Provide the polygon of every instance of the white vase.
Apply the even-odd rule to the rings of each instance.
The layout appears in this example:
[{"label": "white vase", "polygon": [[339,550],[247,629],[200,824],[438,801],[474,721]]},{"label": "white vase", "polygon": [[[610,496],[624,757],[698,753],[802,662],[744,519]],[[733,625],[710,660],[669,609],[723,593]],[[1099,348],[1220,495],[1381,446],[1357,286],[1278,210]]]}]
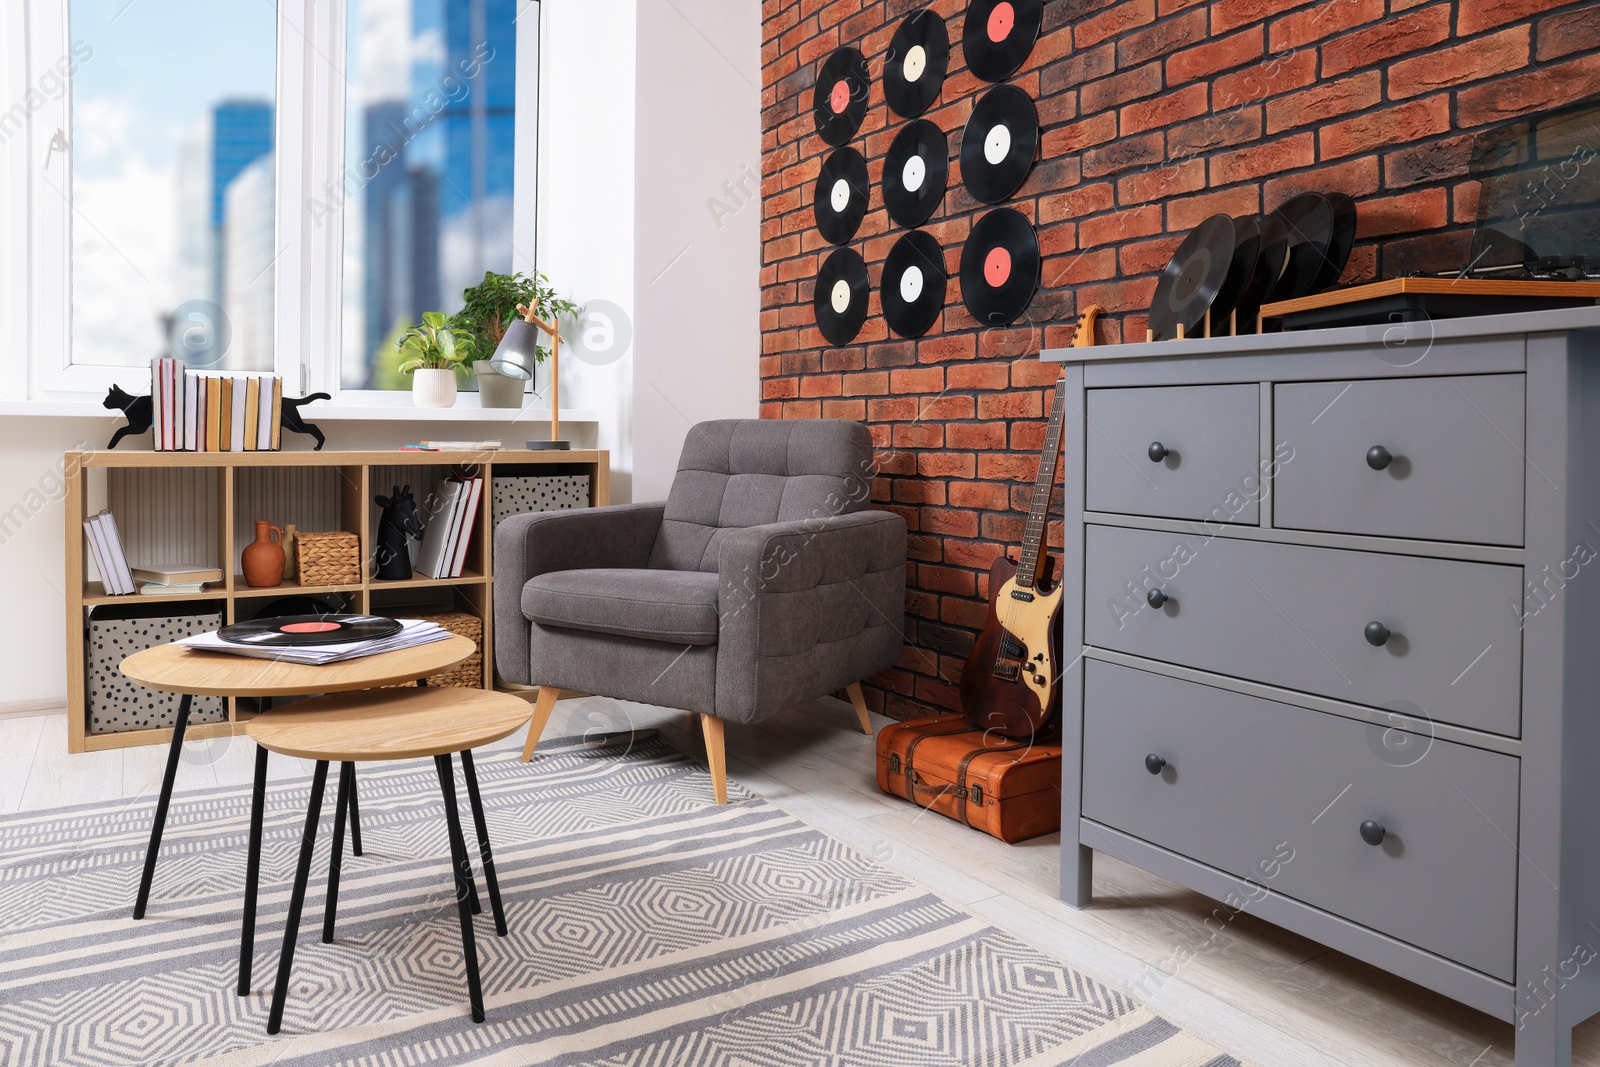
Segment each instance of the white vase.
[{"label": "white vase", "polygon": [[453,408],[457,394],[457,383],[454,369],[420,369],[413,372],[413,401],[415,406],[425,408]]}]

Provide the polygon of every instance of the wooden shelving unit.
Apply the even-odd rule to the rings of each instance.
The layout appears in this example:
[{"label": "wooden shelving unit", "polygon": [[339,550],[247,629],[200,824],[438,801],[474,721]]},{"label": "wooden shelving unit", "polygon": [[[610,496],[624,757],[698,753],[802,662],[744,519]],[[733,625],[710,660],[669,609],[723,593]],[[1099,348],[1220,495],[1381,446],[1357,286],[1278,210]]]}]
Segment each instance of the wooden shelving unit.
[{"label": "wooden shelving unit", "polygon": [[[168,743],[171,730],[157,729],[101,734],[88,733],[85,636],[89,609],[100,605],[211,604],[230,623],[251,617],[271,599],[294,595],[341,596],[352,611],[382,613],[427,599],[478,615],[483,625],[483,686],[494,686],[492,584],[492,491],[486,491],[480,504],[462,578],[385,581],[371,577],[379,511],[372,498],[397,482],[411,485],[421,511],[431,490],[455,467],[482,474],[491,490],[495,476],[588,475],[590,507],[609,504],[609,456],[605,450],[538,451],[506,450],[491,453],[389,451],[192,453],[90,451],[66,453],[66,639],[69,751],[77,752]],[[364,566],[362,582],[335,586],[302,586],[290,580],[270,589],[249,589],[239,571],[239,553],[249,540],[245,532],[256,519],[297,524],[303,532],[338,529],[358,533]],[[190,562],[220,566],[227,580],[196,594],[110,596],[89,575],[82,520],[105,505],[109,500],[131,563]],[[189,726],[188,738],[233,735],[252,714],[253,702],[229,700],[227,721]]]}]

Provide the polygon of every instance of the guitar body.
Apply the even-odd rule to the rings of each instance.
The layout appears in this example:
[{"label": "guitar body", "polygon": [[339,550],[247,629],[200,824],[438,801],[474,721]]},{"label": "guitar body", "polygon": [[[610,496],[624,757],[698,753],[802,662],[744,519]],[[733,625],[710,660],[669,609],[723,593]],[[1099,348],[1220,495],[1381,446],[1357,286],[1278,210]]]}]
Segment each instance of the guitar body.
[{"label": "guitar body", "polygon": [[[1014,740],[1033,740],[1059,709],[1059,641],[1062,589],[1052,583],[1025,590],[1017,584],[1016,565],[1002,556],[991,566],[989,605],[985,625],[965,663],[960,682],[961,703],[969,719],[980,729],[991,730]],[[1053,560],[1045,558],[1044,573],[1047,580],[1053,578]]]}]

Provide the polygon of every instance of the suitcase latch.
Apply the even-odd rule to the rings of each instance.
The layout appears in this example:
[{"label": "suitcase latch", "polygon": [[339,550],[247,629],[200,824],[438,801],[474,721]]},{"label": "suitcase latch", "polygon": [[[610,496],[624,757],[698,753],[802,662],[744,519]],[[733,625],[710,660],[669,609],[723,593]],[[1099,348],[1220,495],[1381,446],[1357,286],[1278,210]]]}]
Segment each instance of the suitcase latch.
[{"label": "suitcase latch", "polygon": [[889,773],[899,773],[901,769],[901,760],[899,754],[892,754],[889,758]]},{"label": "suitcase latch", "polygon": [[970,787],[968,794],[968,798],[970,803],[981,806],[983,802],[983,790],[981,785],[975,784]]}]

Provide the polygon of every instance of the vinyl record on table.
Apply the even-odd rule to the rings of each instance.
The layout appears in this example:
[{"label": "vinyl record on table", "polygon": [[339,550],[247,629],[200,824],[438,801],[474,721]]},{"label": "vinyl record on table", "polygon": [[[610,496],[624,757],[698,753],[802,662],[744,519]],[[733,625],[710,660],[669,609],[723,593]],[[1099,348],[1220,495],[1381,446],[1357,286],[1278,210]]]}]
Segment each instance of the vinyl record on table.
[{"label": "vinyl record on table", "polygon": [[844,144],[857,132],[866,114],[870,84],[870,76],[866,62],[860,52],[853,48],[844,47],[836,50],[824,61],[816,77],[813,99],[813,113],[817,132],[826,143],[836,147]]},{"label": "vinyl record on table", "polygon": [[1287,229],[1282,220],[1275,215],[1257,216],[1259,238],[1256,265],[1250,278],[1235,305],[1240,332],[1249,332],[1253,327],[1265,298],[1277,283],[1287,262],[1289,242]]},{"label": "vinyl record on table", "polygon": [[985,326],[1004,326],[1016,320],[1028,307],[1039,283],[1041,256],[1037,235],[1028,220],[1013,208],[999,208],[986,213],[974,226],[963,249],[960,264],[960,277],[963,301],[975,318]]},{"label": "vinyl record on table", "polygon": [[1211,306],[1213,333],[1226,332],[1228,316],[1236,310],[1254,274],[1260,251],[1261,237],[1261,225],[1258,216],[1246,215],[1231,219],[1234,230],[1234,249],[1227,274]]},{"label": "vinyl record on table", "polygon": [[943,251],[934,237],[925,231],[913,230],[899,238],[886,256],[880,287],[880,300],[886,322],[897,335],[906,338],[920,337],[933,326],[944,306],[947,292],[947,276]]},{"label": "vinyl record on table", "polygon": [[889,45],[883,72],[884,95],[890,108],[901,117],[912,118],[926,110],[937,98],[948,70],[950,43],[944,20],[929,7],[907,16],[900,24]]},{"label": "vinyl record on table", "polygon": [[1329,250],[1334,238],[1334,209],[1328,198],[1318,193],[1302,193],[1290,199],[1272,213],[1284,223],[1288,233],[1289,251],[1285,269],[1277,284],[1268,295],[1266,303],[1299,298],[1317,292],[1317,282],[1327,268]]},{"label": "vinyl record on table", "polygon": [[1337,283],[1347,264],[1355,242],[1357,225],[1357,207],[1353,199],[1342,193],[1328,193],[1327,198],[1333,211],[1333,229],[1323,269],[1316,277],[1314,293],[1330,288]]},{"label": "vinyl record on table", "polygon": [[848,345],[859,331],[866,318],[869,295],[869,278],[863,258],[853,249],[844,246],[833,251],[824,262],[817,276],[814,294],[814,306],[816,321],[824,337],[832,346]]},{"label": "vinyl record on table", "polygon": [[963,29],[963,47],[968,67],[977,77],[990,82],[1002,82],[1021,67],[1030,53],[1042,28],[1044,0],[973,0],[969,5]]},{"label": "vinyl record on table", "polygon": [[1149,327],[1157,341],[1178,338],[1180,325],[1185,337],[1195,336],[1228,277],[1234,254],[1235,230],[1232,218],[1225,214],[1216,214],[1202,222],[1182,242],[1158,281],[1149,315]]},{"label": "vinyl record on table", "polygon": [[883,176],[883,199],[891,219],[899,225],[909,228],[920,226],[932,216],[942,202],[948,178],[949,160],[948,140],[942,130],[931,121],[918,119],[904,126],[894,138],[885,157]]},{"label": "vinyl record on table", "polygon": [[301,615],[251,620],[222,627],[217,633],[224,641],[257,647],[297,647],[347,643],[389,637],[403,628],[398,620],[377,616],[350,614],[326,614],[322,615]]},{"label": "vinyl record on table", "polygon": [[839,245],[846,243],[855,235],[867,210],[870,192],[870,182],[866,162],[861,153],[849,146],[836,149],[822,164],[814,191],[814,213],[818,230],[829,243]]},{"label": "vinyl record on table", "polygon": [[1039,122],[1036,106],[1026,92],[1012,85],[1000,85],[990,89],[978,100],[965,127],[960,148],[961,176],[966,187],[980,202],[993,204],[1005,200],[1020,188],[1034,164],[1039,144]]}]

